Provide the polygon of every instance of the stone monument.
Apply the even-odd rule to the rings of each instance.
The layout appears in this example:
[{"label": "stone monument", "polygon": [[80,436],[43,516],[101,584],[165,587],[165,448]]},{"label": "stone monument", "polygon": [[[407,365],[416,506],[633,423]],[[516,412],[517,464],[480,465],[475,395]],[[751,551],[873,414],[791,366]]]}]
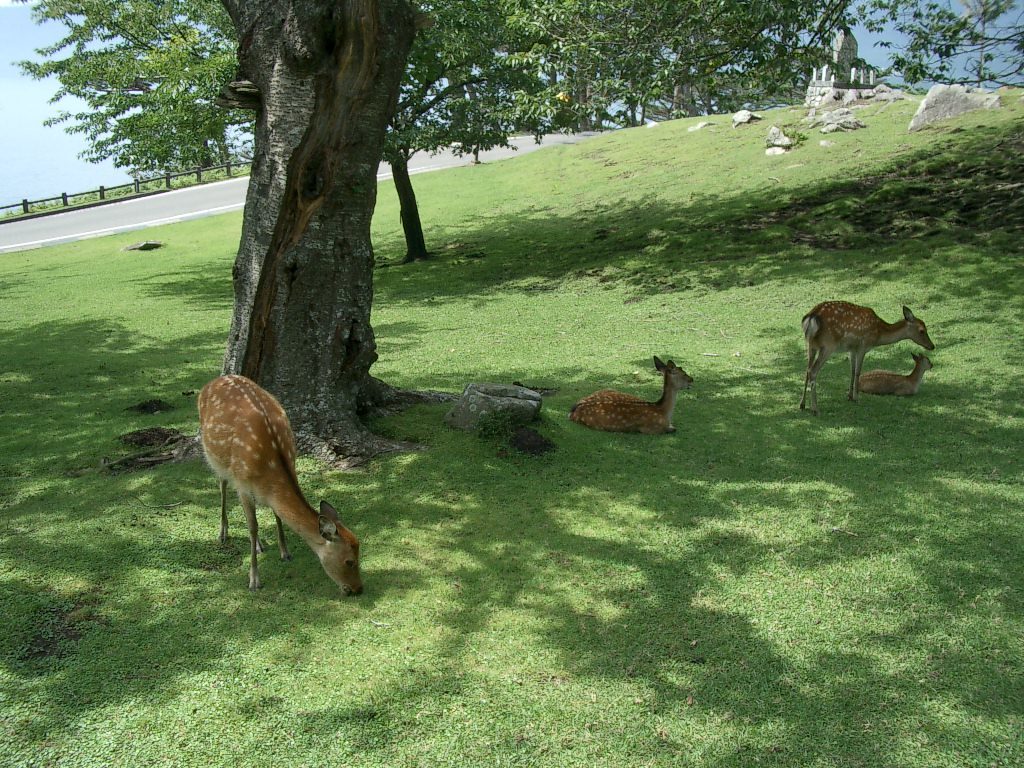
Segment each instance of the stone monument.
[{"label": "stone monument", "polygon": [[805,100],[805,106],[812,108],[852,102],[861,96],[861,91],[870,91],[876,87],[876,75],[873,69],[862,66],[858,67],[858,45],[855,37],[848,28],[841,28],[836,32],[832,48],[832,63],[813,69]]}]

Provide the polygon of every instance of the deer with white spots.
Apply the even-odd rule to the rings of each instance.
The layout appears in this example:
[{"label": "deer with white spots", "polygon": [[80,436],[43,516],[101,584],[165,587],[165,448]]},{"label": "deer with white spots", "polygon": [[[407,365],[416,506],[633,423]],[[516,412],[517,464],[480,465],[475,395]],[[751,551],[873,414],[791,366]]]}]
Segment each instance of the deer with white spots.
[{"label": "deer with white spots", "polygon": [[648,402],[636,396],[612,390],[601,390],[581,399],[573,406],[569,417],[572,421],[597,430],[615,432],[635,432],[647,434],[675,433],[675,428],[672,424],[672,417],[678,392],[691,386],[694,380],[670,360],[665,364],[655,355],[654,360],[656,369],[663,374],[663,390],[661,398],[654,402]]},{"label": "deer with white spots", "polygon": [[924,355],[912,354],[915,365],[909,376],[883,370],[874,370],[861,374],[858,381],[859,392],[882,395],[889,394],[900,396],[911,396],[916,394],[921,384],[925,372],[932,369],[933,365],[928,357]]},{"label": "deer with white spots", "polygon": [[275,514],[280,554],[283,560],[291,560],[281,521],[301,537],[317,556],[326,573],[346,595],[360,594],[363,588],[359,568],[359,540],[340,521],[336,510],[323,500],[318,512],[311,507],[300,489],[295,468],[295,447],[293,434],[285,411],[274,397],[248,378],[228,374],[210,382],[199,392],[198,403],[202,445],[209,465],[220,479],[221,499],[221,543],[227,542],[227,488],[229,481],[237,491],[247,521],[251,548],[249,588],[255,591],[261,587],[257,567],[257,556],[261,551],[256,514],[257,502],[269,506]]},{"label": "deer with white spots", "polygon": [[872,309],[842,301],[820,303],[802,318],[802,326],[807,345],[808,360],[803,394],[799,408],[804,409],[809,385],[811,393],[811,410],[815,415],[819,414],[816,397],[816,378],[822,366],[834,352],[849,351],[851,366],[851,378],[848,399],[855,402],[858,392],[858,383],[865,354],[873,348],[908,339],[931,351],[935,348],[928,335],[925,324],[914,316],[909,308],[904,305],[902,322],[886,323]]}]

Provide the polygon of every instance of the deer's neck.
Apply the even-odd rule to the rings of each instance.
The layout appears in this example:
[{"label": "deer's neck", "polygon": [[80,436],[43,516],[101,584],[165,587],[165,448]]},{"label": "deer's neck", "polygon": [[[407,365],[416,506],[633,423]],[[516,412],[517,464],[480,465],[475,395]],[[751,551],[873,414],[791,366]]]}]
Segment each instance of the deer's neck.
[{"label": "deer's neck", "polygon": [[899,322],[890,324],[883,321],[876,338],[876,342],[875,346],[879,346],[892,344],[910,337],[910,327],[908,323],[904,322]]},{"label": "deer's neck", "polygon": [[923,378],[926,369],[920,361],[915,364],[915,368],[907,377],[914,392],[918,389]]},{"label": "deer's neck", "polygon": [[275,512],[287,526],[311,546],[322,543],[322,537],[319,531],[318,516],[299,489],[289,482],[277,488],[269,501]]},{"label": "deer's neck", "polygon": [[661,412],[669,416],[673,413],[675,404],[679,390],[671,386],[666,379],[661,398],[655,404],[656,408]]}]

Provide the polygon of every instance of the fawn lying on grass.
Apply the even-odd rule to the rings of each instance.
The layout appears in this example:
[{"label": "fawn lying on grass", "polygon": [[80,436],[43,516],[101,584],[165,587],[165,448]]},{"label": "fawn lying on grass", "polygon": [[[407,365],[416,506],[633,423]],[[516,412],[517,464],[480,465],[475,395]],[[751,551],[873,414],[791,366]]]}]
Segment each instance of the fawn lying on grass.
[{"label": "fawn lying on grass", "polygon": [[654,360],[656,369],[663,374],[664,380],[662,397],[657,401],[652,403],[635,396],[611,390],[601,390],[582,399],[573,406],[569,416],[572,421],[597,430],[617,432],[637,432],[647,434],[670,433],[676,431],[671,421],[677,395],[679,390],[691,387],[693,379],[671,361],[664,363],[655,355]]},{"label": "fawn lying on grass", "polygon": [[911,354],[915,364],[913,371],[908,375],[902,375],[892,372],[881,370],[875,370],[864,373],[859,377],[858,383],[859,391],[871,394],[889,394],[907,396],[916,394],[922,382],[924,373],[932,368],[933,364],[926,355]]}]

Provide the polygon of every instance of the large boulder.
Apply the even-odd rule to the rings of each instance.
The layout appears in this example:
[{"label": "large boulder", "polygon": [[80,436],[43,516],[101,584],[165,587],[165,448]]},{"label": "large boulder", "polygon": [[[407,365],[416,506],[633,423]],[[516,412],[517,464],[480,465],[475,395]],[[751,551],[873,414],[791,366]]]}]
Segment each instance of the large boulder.
[{"label": "large boulder", "polygon": [[849,131],[866,127],[864,123],[858,119],[849,108],[841,108],[825,112],[812,118],[811,127],[821,125],[820,132],[826,134],[841,131]]},{"label": "large boulder", "polygon": [[903,91],[893,88],[884,83],[879,83],[874,89],[873,99],[877,101],[892,101],[903,100],[906,98]]},{"label": "large boulder", "polygon": [[444,418],[446,424],[451,427],[467,431],[474,431],[487,422],[496,422],[509,427],[525,424],[538,418],[541,407],[541,397],[540,393],[522,386],[491,383],[470,383],[465,388],[460,398]]},{"label": "large boulder", "polygon": [[960,85],[945,85],[939,84],[932,87],[920,105],[909,126],[911,132],[919,130],[935,122],[948,119],[978,109],[994,109],[1000,106],[999,95],[983,89]]},{"label": "large boulder", "polygon": [[754,113],[749,110],[741,110],[732,115],[732,122],[734,129],[740,125],[751,123],[762,119],[761,116]]}]

